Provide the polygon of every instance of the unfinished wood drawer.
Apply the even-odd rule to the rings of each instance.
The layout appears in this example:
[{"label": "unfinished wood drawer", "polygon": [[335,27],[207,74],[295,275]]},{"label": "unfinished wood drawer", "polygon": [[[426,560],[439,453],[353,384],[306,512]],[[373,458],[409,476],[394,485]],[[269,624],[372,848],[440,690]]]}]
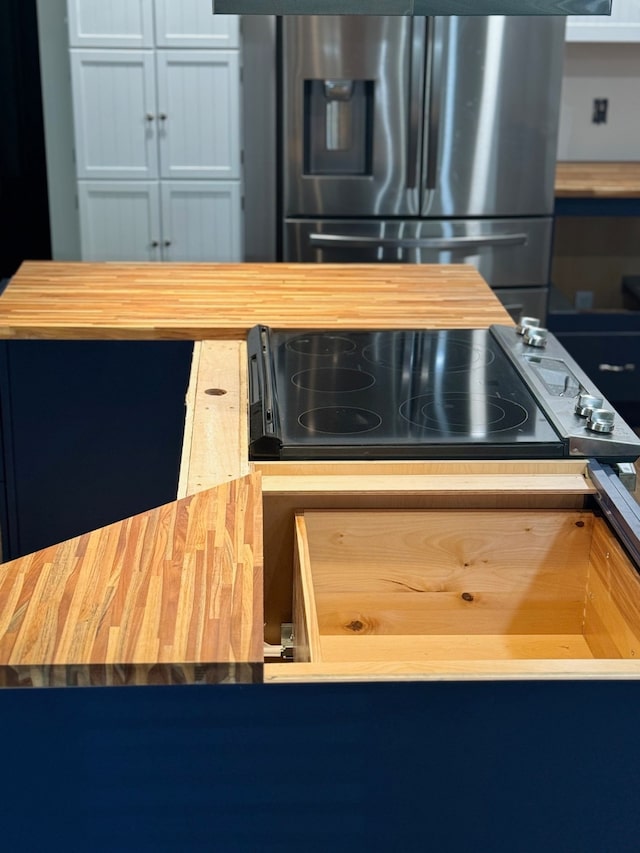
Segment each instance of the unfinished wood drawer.
[{"label": "unfinished wood drawer", "polygon": [[388,461],[284,462],[262,463],[254,468],[262,473],[265,575],[265,636],[268,644],[280,643],[281,625],[292,621],[292,598],[295,512],[303,510],[401,510],[450,509],[462,514],[469,509],[569,509],[582,510],[595,490],[588,477],[584,460],[560,460],[556,461]]},{"label": "unfinished wood drawer", "polygon": [[301,510],[295,515],[294,596],[294,625],[296,660],[335,668],[364,665],[363,672],[470,672],[496,674],[518,671],[544,674],[572,670],[608,674],[612,659],[634,659],[640,652],[640,581],[633,565],[603,519],[588,510],[545,509],[389,510]]}]

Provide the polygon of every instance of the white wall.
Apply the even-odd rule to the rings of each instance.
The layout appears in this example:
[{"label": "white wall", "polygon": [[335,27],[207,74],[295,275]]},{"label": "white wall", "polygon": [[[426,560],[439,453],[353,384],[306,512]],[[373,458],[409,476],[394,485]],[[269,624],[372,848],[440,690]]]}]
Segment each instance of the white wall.
[{"label": "white wall", "polygon": [[[640,160],[640,42],[634,43],[568,43],[565,48],[565,65],[562,94],[558,155],[559,160],[595,161],[618,160]],[[608,98],[608,118],[605,124],[592,124],[593,98]]]}]

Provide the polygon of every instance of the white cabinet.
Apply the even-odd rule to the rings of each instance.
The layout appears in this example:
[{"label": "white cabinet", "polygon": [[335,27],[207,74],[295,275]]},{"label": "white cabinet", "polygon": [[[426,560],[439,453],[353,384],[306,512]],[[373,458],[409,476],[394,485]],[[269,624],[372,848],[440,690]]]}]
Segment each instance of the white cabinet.
[{"label": "white cabinet", "polygon": [[571,16],[567,18],[566,41],[571,42],[635,42],[640,41],[640,0],[613,0],[611,16]]},{"label": "white cabinet", "polygon": [[68,17],[70,47],[182,47],[239,48],[239,17],[235,15],[212,15],[212,0],[133,0],[68,0]]},{"label": "white cabinet", "polygon": [[82,259],[88,261],[152,261],[161,260],[159,182],[147,182],[105,181],[101,182],[79,181],[78,186]]},{"label": "white cabinet", "polygon": [[80,181],[78,187],[83,259],[89,261],[154,261],[233,262],[241,260],[241,243],[239,230],[235,225],[241,218],[240,182],[201,181],[131,181]]},{"label": "white cabinet", "polygon": [[190,47],[197,48],[208,47],[225,49],[226,48],[239,48],[239,17],[235,15],[213,15],[211,2],[200,0],[155,0],[155,35],[156,45],[163,47]]},{"label": "white cabinet", "polygon": [[239,61],[237,51],[201,51],[179,50],[142,51],[86,50],[72,50],[71,62],[75,125],[77,176],[81,179],[112,178],[214,178],[227,179],[240,177],[239,91]]},{"label": "white cabinet", "polygon": [[240,178],[239,99],[240,101],[238,51],[160,50],[157,54],[158,110],[158,131],[160,147],[161,176],[165,178],[228,178]]},{"label": "white cabinet", "polygon": [[153,51],[85,50],[73,50],[71,54],[72,90],[74,117],[76,168],[77,177],[81,179],[111,178],[144,179],[155,178],[158,174],[157,109],[156,82]]},{"label": "white cabinet", "polygon": [[67,9],[70,47],[152,47],[154,42],[153,11],[153,0],[68,0]]},{"label": "white cabinet", "polygon": [[232,262],[241,260],[241,243],[239,229],[233,225],[239,221],[241,213],[240,187],[238,182],[207,181],[190,182],[184,181],[166,181],[161,184],[162,236],[162,259],[175,262],[192,261],[209,261]]},{"label": "white cabinet", "polygon": [[76,166],[83,260],[126,260],[237,261],[242,259],[242,186],[240,108],[240,55],[237,16],[212,16],[210,0],[68,0]]}]

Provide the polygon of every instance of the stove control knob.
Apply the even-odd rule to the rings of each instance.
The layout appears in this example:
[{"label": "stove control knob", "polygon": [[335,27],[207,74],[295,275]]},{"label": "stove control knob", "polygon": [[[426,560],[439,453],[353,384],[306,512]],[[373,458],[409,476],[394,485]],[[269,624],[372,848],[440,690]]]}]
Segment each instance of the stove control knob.
[{"label": "stove control knob", "polygon": [[526,345],[541,348],[546,347],[548,333],[547,329],[536,327],[529,327],[525,330],[523,340]]},{"label": "stove control knob", "polygon": [[538,318],[526,316],[519,317],[518,323],[516,327],[516,332],[520,335],[524,335],[528,328],[536,327],[540,327],[540,321]]},{"label": "stove control knob", "polygon": [[578,399],[575,406],[575,413],[582,417],[588,417],[594,409],[600,409],[603,405],[603,398],[585,394],[581,394]]},{"label": "stove control knob", "polygon": [[610,433],[614,428],[614,424],[615,416],[613,411],[601,408],[592,410],[588,417],[586,427],[592,431],[602,433]]}]

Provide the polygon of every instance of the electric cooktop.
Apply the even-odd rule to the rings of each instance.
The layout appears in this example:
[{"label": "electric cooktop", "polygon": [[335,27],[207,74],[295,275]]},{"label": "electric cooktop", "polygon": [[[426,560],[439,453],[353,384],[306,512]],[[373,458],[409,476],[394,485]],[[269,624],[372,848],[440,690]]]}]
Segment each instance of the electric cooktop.
[{"label": "electric cooktop", "polygon": [[309,459],[550,458],[588,456],[608,461],[632,461],[640,455],[640,441],[551,334],[526,320],[517,328],[496,326],[486,329],[350,331],[300,330],[276,330],[260,325],[249,332],[250,459]]}]

